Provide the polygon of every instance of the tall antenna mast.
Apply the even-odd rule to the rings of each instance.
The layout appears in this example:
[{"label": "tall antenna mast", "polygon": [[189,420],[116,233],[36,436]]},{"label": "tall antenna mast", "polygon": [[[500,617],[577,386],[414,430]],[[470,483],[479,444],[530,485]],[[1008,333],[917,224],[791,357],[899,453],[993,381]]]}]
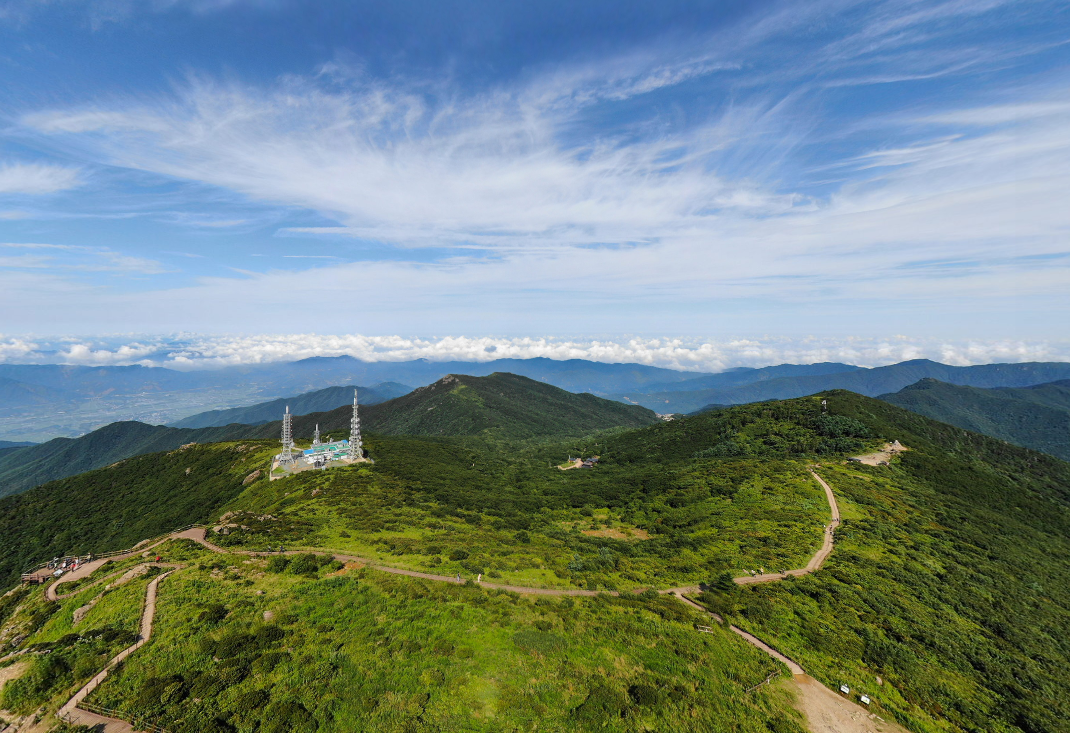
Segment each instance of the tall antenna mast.
[{"label": "tall antenna mast", "polygon": [[360,430],[360,421],[358,411],[358,404],[357,389],[354,390],[353,411],[351,421],[351,433],[349,438],[348,453],[348,458],[353,461],[363,458],[362,440]]},{"label": "tall antenna mast", "polygon": [[286,407],[282,423],[282,439],[283,449],[280,458],[280,463],[289,463],[293,462],[292,416],[289,412],[288,405]]}]

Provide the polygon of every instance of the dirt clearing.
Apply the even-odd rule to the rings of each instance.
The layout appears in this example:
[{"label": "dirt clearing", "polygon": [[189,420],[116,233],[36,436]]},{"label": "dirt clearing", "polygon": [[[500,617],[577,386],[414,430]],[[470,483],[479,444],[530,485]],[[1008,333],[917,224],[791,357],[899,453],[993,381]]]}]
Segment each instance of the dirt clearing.
[{"label": "dirt clearing", "polygon": [[877,714],[828,689],[823,685],[806,675],[796,675],[791,687],[797,691],[796,706],[806,716],[809,729],[814,733],[910,733],[906,729],[891,721],[882,720]]},{"label": "dirt clearing", "polygon": [[17,679],[23,675],[31,664],[31,660],[23,660],[15,663],[7,667],[0,668],[0,690],[2,690],[5,684],[10,681]]},{"label": "dirt clearing", "polygon": [[890,443],[886,443],[882,450],[869,454],[852,458],[849,460],[871,466],[888,465],[893,458],[910,449],[901,444],[897,440]]},{"label": "dirt clearing", "polygon": [[585,530],[581,532],[583,535],[595,537],[603,537],[627,541],[636,540],[646,540],[650,539],[650,535],[644,530],[636,528],[605,528],[596,530]]}]

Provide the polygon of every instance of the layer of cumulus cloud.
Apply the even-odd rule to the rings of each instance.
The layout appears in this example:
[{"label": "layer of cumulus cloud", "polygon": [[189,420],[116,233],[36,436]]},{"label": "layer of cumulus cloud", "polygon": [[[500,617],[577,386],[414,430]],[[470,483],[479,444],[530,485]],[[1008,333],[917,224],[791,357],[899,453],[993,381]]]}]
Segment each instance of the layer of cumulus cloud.
[{"label": "layer of cumulus cloud", "polygon": [[757,367],[786,363],[840,362],[870,367],[926,358],[957,366],[999,362],[1070,361],[1070,342],[984,341],[953,342],[897,336],[886,339],[770,338],[715,341],[678,338],[578,339],[473,337],[410,338],[399,336],[288,334],[235,336],[202,336],[187,334],[169,337],[147,336],[125,340],[121,337],[47,339],[0,336],[0,363],[52,363],[93,366],[129,365],[160,366],[185,370],[288,362],[311,357],[350,356],[367,362],[391,362],[411,360],[485,362],[500,359],[548,358],[557,360],[580,359],[606,363],[633,363],[695,372],[716,372],[735,367]]}]

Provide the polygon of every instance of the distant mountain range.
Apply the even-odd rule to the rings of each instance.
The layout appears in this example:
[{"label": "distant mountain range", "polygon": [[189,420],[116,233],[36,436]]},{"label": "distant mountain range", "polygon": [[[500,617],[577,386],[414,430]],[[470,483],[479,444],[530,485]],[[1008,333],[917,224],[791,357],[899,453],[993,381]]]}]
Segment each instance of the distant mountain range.
[{"label": "distant mountain range", "polygon": [[30,442],[24,442],[0,441],[0,450],[5,450],[7,449],[24,447],[34,445],[34,443]]},{"label": "distant mountain range", "polygon": [[[576,394],[517,375],[495,374],[485,377],[451,375],[401,397],[362,408],[360,413],[365,430],[391,435],[460,436],[480,435],[517,440],[536,438],[580,436],[615,427],[639,427],[659,421],[654,411],[586,394]],[[130,421],[113,423],[79,438],[58,438],[44,443],[0,453],[0,497],[15,494],[45,482],[71,476],[141,454],[173,450],[185,444],[258,439],[278,440],[281,420],[254,425],[240,424],[186,428],[151,425]],[[335,432],[339,438],[348,435],[351,412],[352,387],[347,387],[349,399],[341,408],[294,417],[294,435],[309,439],[316,423],[324,433]],[[275,418],[282,410],[276,405]]]},{"label": "distant mountain range", "polygon": [[157,424],[175,424],[206,411],[226,410],[339,385],[394,383],[417,385],[431,383],[450,373],[484,376],[498,372],[518,374],[574,392],[588,392],[602,396],[663,386],[704,375],[636,364],[610,364],[583,360],[503,359],[485,362],[432,362],[425,360],[398,362],[366,362],[348,356],[311,358],[293,362],[184,372],[166,368],[135,366],[0,365],[0,439],[44,441],[60,435],[78,436],[111,422],[132,420]]},{"label": "distant mountain range", "polygon": [[895,393],[880,395],[881,399],[919,414],[968,430],[1048,453],[1065,460],[1070,460],[1070,379],[1021,388],[1000,387],[988,389],[949,384],[933,379],[923,379]]},{"label": "distant mountain range", "polygon": [[402,396],[412,391],[412,387],[388,381],[371,387],[345,386],[335,386],[291,397],[281,398],[245,407],[239,407],[223,410],[213,410],[196,414],[170,424],[170,427],[185,428],[219,427],[237,423],[255,425],[278,420],[286,408],[294,415],[303,415],[316,412],[324,412],[343,406],[352,404],[355,389],[359,391],[360,405],[372,405]]},{"label": "distant mountain range", "polygon": [[[760,374],[734,372],[678,382],[672,391],[620,393],[612,397],[648,407],[660,413],[690,413],[712,406],[738,404],[805,396],[832,389],[844,389],[868,396],[875,396],[895,392],[924,378],[936,379],[946,383],[985,388],[1002,387],[1023,387],[1070,378],[1070,362],[1040,362],[953,367],[928,360],[912,360],[893,365],[873,368],[850,367],[842,364],[811,365],[828,370],[824,373],[793,372],[792,364],[752,371]],[[735,384],[697,389],[690,389],[696,383],[714,384],[715,378],[736,379]],[[753,381],[738,382],[749,377],[754,377]],[[775,370],[785,370],[779,377]]]}]

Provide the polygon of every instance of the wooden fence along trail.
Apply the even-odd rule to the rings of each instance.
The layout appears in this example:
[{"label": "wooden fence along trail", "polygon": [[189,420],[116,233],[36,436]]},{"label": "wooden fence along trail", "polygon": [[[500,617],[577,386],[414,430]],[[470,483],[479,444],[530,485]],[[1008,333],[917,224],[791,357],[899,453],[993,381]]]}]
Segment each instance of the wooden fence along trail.
[{"label": "wooden fence along trail", "polygon": [[[130,724],[108,714],[117,713],[83,701],[103,680],[111,669],[150,640],[155,614],[159,583],[180,568],[172,565],[173,569],[153,579],[147,587],[139,639],[134,644],[122,651],[60,708],[56,716],[70,723],[102,727],[108,733],[135,733]],[[56,601],[74,594],[56,595],[57,585],[85,578],[108,561],[125,559],[148,551],[165,542],[175,539],[190,539],[219,554],[263,555],[267,553],[245,550],[229,551],[207,540],[207,527],[195,525],[177,530],[162,537],[140,543],[130,550],[110,553],[101,556],[58,579],[46,587],[45,593],[49,600]],[[831,519],[824,532],[822,546],[812,557],[805,567],[780,573],[736,578],[735,583],[742,585],[777,581],[793,576],[801,576],[819,570],[833,549],[834,531],[840,522],[839,510],[832,488],[811,468],[810,473],[823,488],[830,507]],[[432,574],[381,565],[369,559],[343,554],[333,554],[340,561],[362,563],[373,569],[389,573],[435,581],[457,583],[457,577]],[[800,665],[747,632],[729,625],[730,630],[744,640],[785,665],[795,677],[810,681]],[[527,594],[563,596],[594,596],[606,591],[536,588],[480,582],[481,587]],[[724,620],[686,597],[686,594],[701,592],[699,586],[688,586],[660,591],[673,595],[683,602],[723,624]],[[80,592],[107,579],[110,575],[75,591]],[[152,733],[167,733],[151,725]],[[283,554],[298,554],[306,550],[293,550]],[[44,563],[32,572],[44,568]]]}]

